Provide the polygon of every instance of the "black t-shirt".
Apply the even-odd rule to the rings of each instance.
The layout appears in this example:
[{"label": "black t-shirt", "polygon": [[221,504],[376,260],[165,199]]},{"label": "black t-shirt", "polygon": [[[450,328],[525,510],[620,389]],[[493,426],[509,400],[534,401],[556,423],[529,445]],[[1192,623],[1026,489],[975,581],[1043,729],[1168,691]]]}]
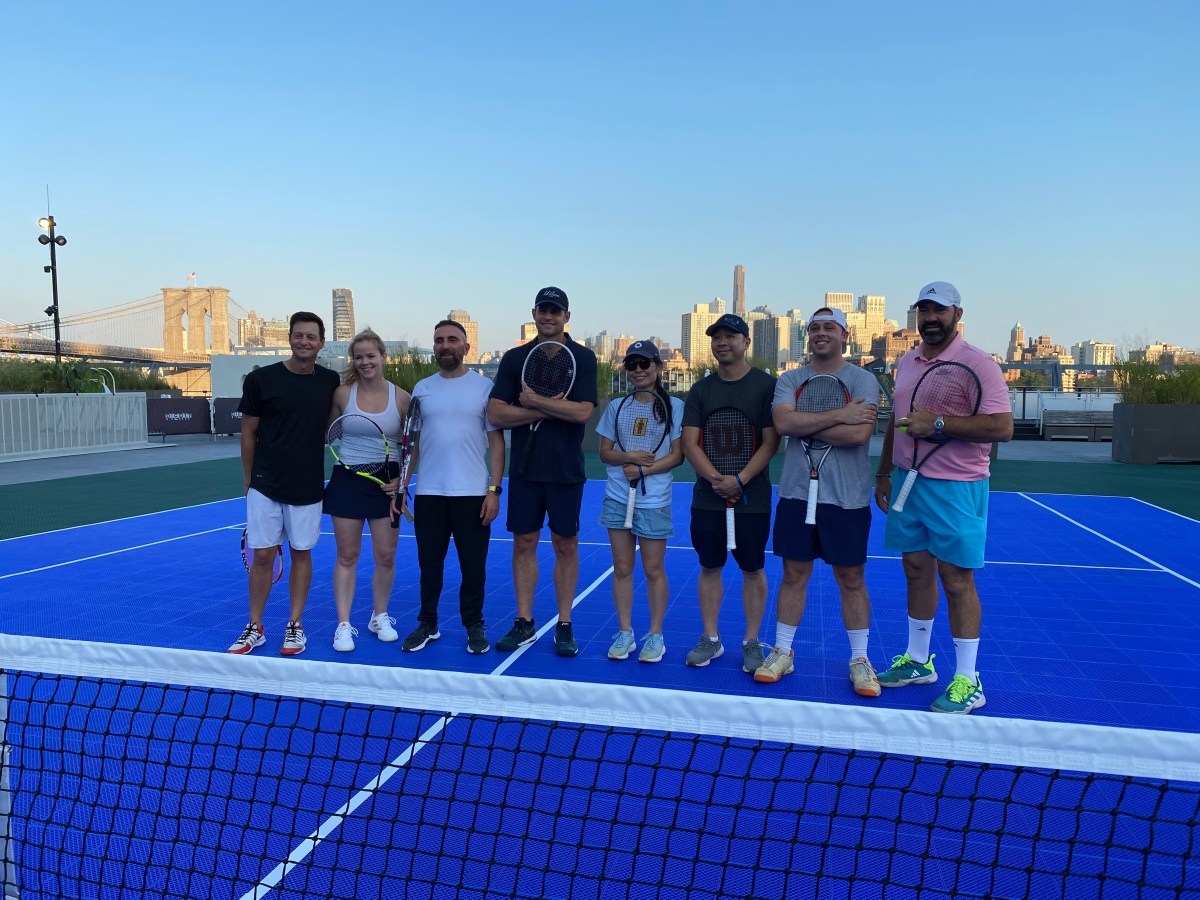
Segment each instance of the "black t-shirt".
[{"label": "black t-shirt", "polygon": [[[731,382],[724,381],[714,372],[690,388],[685,404],[683,426],[702,428],[708,413],[723,407],[732,407],[745,412],[755,429],[757,445],[761,447],[763,427],[774,427],[771,409],[776,381],[774,377],[757,368],[753,368],[741,378]],[[745,503],[739,502],[735,508],[737,513],[771,513],[772,495],[768,465],[745,486]],[[693,490],[692,507],[702,509],[726,509],[725,501],[718,496],[707,479],[697,477]]]},{"label": "black t-shirt", "polygon": [[[531,457],[524,478],[531,481],[562,483],[577,483],[586,481],[582,444],[585,426],[547,417],[542,420],[537,430]],[[575,359],[576,375],[572,388],[565,399],[578,402],[598,403],[597,362],[593,352],[566,335],[564,339]],[[531,342],[504,353],[490,397],[511,404],[517,403],[522,388],[521,375],[524,362],[535,345]],[[511,429],[511,455],[510,478],[514,476],[531,434],[529,425]]]},{"label": "black t-shirt", "polygon": [[251,487],[275,501],[291,505],[305,505],[322,501],[324,485],[324,441],[334,393],[341,381],[337,373],[318,365],[310,375],[295,375],[281,362],[252,371],[246,378],[238,411],[260,419],[251,474]]}]

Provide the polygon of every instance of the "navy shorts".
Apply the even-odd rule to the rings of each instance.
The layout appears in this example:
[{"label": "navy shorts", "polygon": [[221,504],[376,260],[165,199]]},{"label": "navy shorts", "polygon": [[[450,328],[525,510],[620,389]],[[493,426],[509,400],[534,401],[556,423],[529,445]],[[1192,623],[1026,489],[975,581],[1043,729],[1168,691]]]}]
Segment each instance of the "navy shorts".
[{"label": "navy shorts", "polygon": [[829,503],[819,504],[815,525],[806,525],[807,500],[780,498],[777,506],[773,542],[773,553],[785,559],[800,561],[823,560],[830,565],[852,567],[865,565],[867,556],[867,546],[871,523],[870,506],[848,509]]},{"label": "navy shorts", "polygon": [[525,534],[540,531],[547,519],[551,532],[562,537],[573,537],[579,533],[580,514],[585,482],[571,483],[537,482],[509,475],[508,487],[507,530],[514,534]]},{"label": "navy shorts", "polygon": [[[692,507],[691,512],[691,538],[702,568],[723,568],[727,561],[729,552],[726,548],[726,510],[715,510]],[[771,528],[771,513],[736,514],[736,538],[737,548],[731,552],[741,571],[752,572],[762,570],[765,565],[765,551]]]},{"label": "navy shorts", "polygon": [[[390,517],[391,497],[374,481],[354,473],[339,465],[335,465],[325,490],[323,512],[334,517],[349,519],[370,520]],[[397,476],[399,467],[392,462],[388,478],[380,479],[386,481]]]}]

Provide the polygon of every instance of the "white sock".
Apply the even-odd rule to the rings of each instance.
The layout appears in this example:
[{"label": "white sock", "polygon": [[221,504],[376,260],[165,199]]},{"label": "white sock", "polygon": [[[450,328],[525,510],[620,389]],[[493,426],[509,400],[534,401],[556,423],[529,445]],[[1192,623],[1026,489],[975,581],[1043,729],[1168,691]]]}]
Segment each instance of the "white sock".
[{"label": "white sock", "polygon": [[909,616],[908,619],[909,631],[907,651],[910,657],[915,661],[922,664],[928,663],[930,656],[929,650],[932,635],[933,619],[927,620],[919,620]]},{"label": "white sock", "polygon": [[956,674],[969,678],[972,684],[976,684],[977,677],[976,666],[979,642],[979,638],[973,639],[953,638],[956,657]]},{"label": "white sock", "polygon": [[795,634],[798,626],[788,625],[781,622],[777,622],[776,627],[776,639],[775,646],[782,651],[786,652],[791,650]]},{"label": "white sock", "polygon": [[851,659],[863,658],[867,658],[868,654],[869,628],[861,629],[847,630],[851,651]]},{"label": "white sock", "polygon": [[719,643],[719,636],[713,635],[708,635],[707,638],[712,643]]}]

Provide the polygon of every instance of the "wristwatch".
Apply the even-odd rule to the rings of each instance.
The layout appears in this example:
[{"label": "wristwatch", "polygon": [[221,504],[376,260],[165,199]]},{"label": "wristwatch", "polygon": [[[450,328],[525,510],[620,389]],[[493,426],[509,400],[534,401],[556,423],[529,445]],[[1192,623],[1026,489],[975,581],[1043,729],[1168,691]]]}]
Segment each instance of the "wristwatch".
[{"label": "wristwatch", "polygon": [[934,421],[934,429],[933,436],[939,439],[943,437],[944,420],[943,416],[938,415]]},{"label": "wristwatch", "polygon": [[488,493],[492,493],[498,497],[503,493],[503,489],[501,485],[492,485],[488,487]]}]

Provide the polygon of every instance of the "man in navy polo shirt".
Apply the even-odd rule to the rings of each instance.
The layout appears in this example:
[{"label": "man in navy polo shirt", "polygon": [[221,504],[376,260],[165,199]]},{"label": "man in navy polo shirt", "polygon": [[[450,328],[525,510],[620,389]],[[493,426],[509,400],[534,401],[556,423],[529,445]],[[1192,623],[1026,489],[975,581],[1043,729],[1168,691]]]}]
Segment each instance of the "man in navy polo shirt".
[{"label": "man in navy polo shirt", "polygon": [[[511,430],[511,459],[521,459],[531,435],[530,425],[540,422],[529,463],[523,476],[510,471],[507,528],[514,537],[512,564],[518,612],[513,628],[495,644],[497,651],[510,652],[537,639],[532,601],[539,576],[537,549],[542,527],[548,520],[555,556],[554,579],[559,618],[555,633],[555,651],[561,656],[576,656],[579,650],[571,626],[571,611],[579,572],[578,537],[581,502],[586,481],[582,445],[584,428],[598,402],[596,357],[590,350],[573,341],[564,329],[570,318],[568,296],[558,287],[545,287],[537,293],[532,311],[538,338],[503,355],[489,401],[488,416],[492,424]],[[573,387],[565,398],[544,398],[524,389],[521,378],[524,362],[537,342],[556,341],[566,345],[575,358],[576,374]]]}]

